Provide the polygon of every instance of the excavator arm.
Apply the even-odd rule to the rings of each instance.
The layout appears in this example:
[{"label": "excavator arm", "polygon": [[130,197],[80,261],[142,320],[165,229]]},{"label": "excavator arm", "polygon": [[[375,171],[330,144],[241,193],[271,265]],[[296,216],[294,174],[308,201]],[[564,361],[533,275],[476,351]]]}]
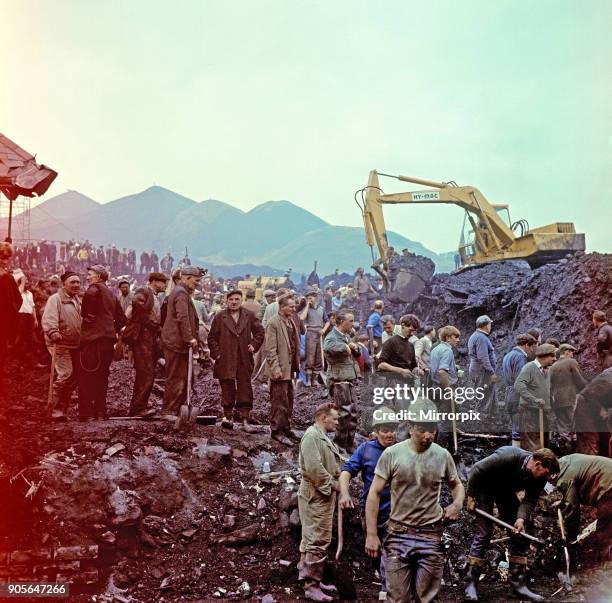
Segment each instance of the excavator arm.
[{"label": "excavator arm", "polygon": [[[368,184],[364,191],[364,203],[362,209],[367,242],[372,248],[376,244],[382,262],[386,264],[388,257],[388,244],[383,211],[383,204],[454,204],[464,209],[474,234],[474,250],[466,256],[465,249],[459,249],[463,263],[476,264],[507,259],[532,259],[534,264],[557,259],[570,251],[584,250],[584,235],[576,235],[573,224],[561,223],[535,229],[523,236],[517,237],[496,211],[500,209],[508,209],[507,205],[491,204],[477,188],[470,186],[458,186],[451,182],[447,183],[403,176],[392,176],[372,170],[369,175]],[[379,176],[388,176],[404,182],[431,187],[427,190],[390,194],[383,194],[379,184]]]}]

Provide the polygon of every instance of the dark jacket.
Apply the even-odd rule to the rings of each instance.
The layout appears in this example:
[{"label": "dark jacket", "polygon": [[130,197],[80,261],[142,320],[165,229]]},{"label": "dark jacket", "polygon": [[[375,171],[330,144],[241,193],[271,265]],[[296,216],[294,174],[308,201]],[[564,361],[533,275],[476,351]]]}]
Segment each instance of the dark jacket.
[{"label": "dark jacket", "polygon": [[586,382],[581,373],[578,364],[576,360],[572,358],[561,358],[555,362],[549,370],[551,393],[553,400],[553,406],[556,408],[573,407],[576,400],[576,394],[585,387]]},{"label": "dark jacket", "polygon": [[22,297],[16,282],[11,273],[7,271],[6,273],[0,276],[0,337],[8,340],[15,331],[17,320],[19,310],[22,304]]},{"label": "dark jacket", "polygon": [[492,454],[476,463],[470,471],[467,487],[467,495],[476,498],[481,494],[490,496],[494,494],[506,497],[525,489],[525,495],[518,509],[517,517],[527,520],[533,511],[546,483],[547,479],[535,479],[526,469],[527,462],[532,455],[531,453],[513,446],[502,446]]},{"label": "dark jacket", "polygon": [[117,334],[127,322],[125,315],[118,299],[109,289],[106,284],[99,282],[89,286],[84,295],[81,307],[82,322],[81,331],[81,343],[88,343],[102,338],[116,340]]},{"label": "dark jacket", "polygon": [[507,387],[505,400],[507,413],[515,413],[518,411],[520,397],[518,393],[514,388],[514,384],[522,368],[528,361],[527,355],[519,347],[515,347],[504,356],[502,363],[502,374],[504,382]]},{"label": "dark jacket", "polygon": [[247,346],[252,345],[255,352],[263,345],[265,333],[258,318],[250,311],[240,308],[239,313],[239,319],[237,323],[232,318],[229,310],[225,309],[216,314],[212,322],[211,329],[208,335],[208,343],[211,357],[215,360],[213,375],[218,379],[237,379],[239,367],[250,376],[254,366],[253,353],[249,352]]},{"label": "dark jacket", "polygon": [[166,306],[166,313],[161,335],[162,344],[166,348],[177,353],[188,353],[189,349],[189,342],[194,339],[198,339],[198,327],[199,323],[196,311],[191,299],[190,293],[180,282],[176,286],[165,300]]},{"label": "dark jacket", "polygon": [[605,370],[589,382],[577,397],[576,408],[574,414],[574,430],[577,432],[596,432],[598,431],[607,432],[611,429],[606,422],[600,415],[602,409],[608,409],[612,408],[612,367]]}]

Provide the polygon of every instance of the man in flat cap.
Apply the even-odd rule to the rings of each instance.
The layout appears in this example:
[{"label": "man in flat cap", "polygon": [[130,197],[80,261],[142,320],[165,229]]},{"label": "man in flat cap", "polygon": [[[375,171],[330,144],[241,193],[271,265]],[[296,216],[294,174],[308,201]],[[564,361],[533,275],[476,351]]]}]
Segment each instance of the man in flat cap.
[{"label": "man in flat cap", "polygon": [[103,419],[107,418],[106,401],[110,365],[113,359],[114,349],[118,334],[126,323],[126,318],[118,299],[107,286],[108,272],[103,265],[93,265],[87,269],[87,279],[89,286],[84,295],[81,308],[82,319],[81,342],[79,352],[78,388],[79,392],[79,420],[87,420],[94,418]]},{"label": "man in flat cap", "polygon": [[118,284],[119,295],[118,296],[121,307],[124,313],[127,314],[128,310],[132,303],[133,295],[130,289],[130,282],[126,279],[121,279]]},{"label": "man in flat cap", "polygon": [[158,340],[160,335],[161,315],[161,305],[158,295],[165,290],[168,278],[163,272],[151,272],[148,278],[148,283],[135,291],[129,311],[128,323],[122,338],[131,346],[134,361],[135,377],[130,408],[130,416],[147,416],[153,414],[153,410],[148,407],[148,401],[153,388],[156,364],[160,354],[160,346]]},{"label": "man in flat cap", "polygon": [[468,340],[469,374],[476,388],[481,388],[485,396],[479,403],[479,409],[488,417],[492,417],[495,413],[495,384],[497,377],[495,373],[496,363],[496,354],[489,337],[492,326],[492,320],[487,314],[477,317],[476,328]]},{"label": "man in flat cap", "polygon": [[165,362],[166,380],[162,413],[166,415],[177,415],[182,404],[187,400],[187,383],[189,360],[189,348],[196,349],[198,345],[198,328],[199,324],[196,310],[191,300],[191,296],[201,279],[201,273],[198,268],[189,266],[182,269],[180,273],[180,279],[170,294],[164,301],[166,305],[166,314],[161,333],[161,338]]},{"label": "man in flat cap", "polygon": [[[528,451],[534,451],[548,446],[553,420],[551,408],[550,381],[549,368],[556,361],[556,348],[551,344],[546,343],[537,347],[535,353],[536,359],[524,365],[515,382],[514,387],[519,396],[519,427],[521,435],[521,448]],[[543,446],[540,437],[541,427],[543,434]],[[542,425],[539,423],[542,416]]]},{"label": "man in flat cap", "polygon": [[52,405],[50,409],[52,419],[58,421],[66,420],[66,412],[72,393],[76,389],[79,364],[79,349],[82,319],[81,314],[81,303],[78,295],[80,291],[80,276],[70,270],[61,275],[62,287],[57,293],[50,296],[46,303],[41,322],[46,345],[51,355],[55,352],[55,369],[57,376],[53,386],[53,394]]},{"label": "man in flat cap", "polygon": [[556,416],[558,430],[560,435],[566,439],[571,437],[574,410],[577,393],[585,387],[586,381],[581,373],[579,365],[573,356],[577,349],[570,344],[564,343],[559,348],[559,358],[550,369],[550,378],[552,402],[552,407]]},{"label": "man in flat cap", "polygon": [[242,293],[238,288],[228,292],[226,298],[226,307],[214,316],[208,338],[210,354],[215,363],[213,373],[221,384],[223,414],[221,423],[224,428],[233,428],[233,421],[240,421],[243,425],[248,426],[253,403],[252,378],[254,363],[253,354],[259,350],[263,343],[265,334],[259,319],[251,312],[242,308]]}]

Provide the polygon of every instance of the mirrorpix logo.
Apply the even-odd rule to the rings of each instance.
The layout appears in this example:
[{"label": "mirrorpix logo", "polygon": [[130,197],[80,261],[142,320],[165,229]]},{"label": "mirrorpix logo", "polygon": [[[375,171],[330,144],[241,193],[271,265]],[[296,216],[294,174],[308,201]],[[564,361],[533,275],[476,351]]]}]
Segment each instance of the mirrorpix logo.
[{"label": "mirrorpix logo", "polygon": [[479,421],[481,413],[472,410],[456,412],[442,412],[432,409],[415,411],[408,409],[396,411],[391,411],[381,408],[376,408],[373,413],[373,420],[384,423],[398,423],[406,421],[417,423],[422,423],[448,421],[454,420],[459,422],[472,421]]}]

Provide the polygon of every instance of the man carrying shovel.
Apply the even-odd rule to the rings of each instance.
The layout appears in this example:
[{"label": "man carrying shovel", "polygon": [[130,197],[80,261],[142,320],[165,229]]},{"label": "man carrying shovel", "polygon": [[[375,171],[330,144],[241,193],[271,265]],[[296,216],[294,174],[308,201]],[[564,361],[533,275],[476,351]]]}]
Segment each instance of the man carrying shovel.
[{"label": "man carrying shovel", "polygon": [[[544,601],[543,597],[532,592],[525,584],[529,540],[519,535],[524,533],[546,483],[550,476],[559,473],[559,461],[551,450],[544,448],[531,453],[513,446],[504,446],[475,464],[470,473],[467,488],[467,511],[473,514],[480,510],[492,515],[494,503],[497,506],[501,520],[514,526],[514,532],[510,541],[510,582],[517,596],[535,601]],[[484,554],[490,542],[493,526],[491,520],[477,513],[474,521],[475,531],[468,558],[468,582],[465,592],[465,601],[478,601],[476,586],[485,562]],[[525,494],[521,502],[517,497],[517,493],[524,490]]]},{"label": "man carrying shovel", "polygon": [[201,275],[199,268],[189,266],[182,269],[179,283],[174,288],[167,299],[167,308],[165,320],[162,328],[161,337],[164,354],[166,379],[162,415],[178,416],[180,406],[186,402],[189,360],[189,348],[196,350],[198,343],[198,319],[196,311],[191,299],[191,295],[200,281]]}]

